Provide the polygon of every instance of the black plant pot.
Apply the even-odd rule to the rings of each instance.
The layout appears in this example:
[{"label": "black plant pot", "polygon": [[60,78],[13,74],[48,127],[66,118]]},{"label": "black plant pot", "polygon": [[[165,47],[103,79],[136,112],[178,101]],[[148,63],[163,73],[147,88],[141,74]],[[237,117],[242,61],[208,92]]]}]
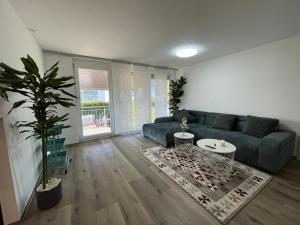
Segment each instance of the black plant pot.
[{"label": "black plant pot", "polygon": [[62,197],[62,184],[61,180],[60,182],[57,186],[50,190],[40,192],[36,191],[36,197],[39,210],[40,209],[48,209],[58,204]]}]

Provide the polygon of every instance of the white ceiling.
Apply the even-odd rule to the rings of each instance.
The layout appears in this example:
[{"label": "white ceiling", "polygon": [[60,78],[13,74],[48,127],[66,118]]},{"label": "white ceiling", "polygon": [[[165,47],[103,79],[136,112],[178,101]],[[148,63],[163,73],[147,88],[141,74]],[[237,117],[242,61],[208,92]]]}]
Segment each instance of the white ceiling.
[{"label": "white ceiling", "polygon": [[[88,56],[116,59],[177,68],[190,65],[206,60],[212,59],[295,35],[300,34],[300,0],[295,0],[11,0],[13,5],[24,21],[27,27],[35,30],[34,35],[44,49]],[[186,45],[195,45],[204,48],[204,52],[200,55],[187,59],[176,58],[172,51],[178,47]]]}]

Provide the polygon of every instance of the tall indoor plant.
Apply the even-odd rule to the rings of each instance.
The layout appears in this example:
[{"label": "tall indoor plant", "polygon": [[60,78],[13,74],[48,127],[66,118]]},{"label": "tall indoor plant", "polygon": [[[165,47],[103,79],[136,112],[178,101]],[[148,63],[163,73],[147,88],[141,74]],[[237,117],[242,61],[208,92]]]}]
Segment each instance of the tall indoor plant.
[{"label": "tall indoor plant", "polygon": [[[38,67],[34,60],[28,55],[25,57],[21,58],[25,71],[20,71],[12,68],[4,63],[0,63],[0,93],[1,97],[8,101],[8,93],[18,93],[23,97],[21,100],[14,102],[8,113],[9,114],[14,110],[21,107],[31,110],[35,118],[33,121],[27,121],[26,118],[15,123],[15,127],[19,128],[21,133],[28,133],[27,139],[31,137],[34,137],[41,140],[42,162],[42,191],[50,190],[47,184],[51,182],[48,178],[47,155],[47,146],[49,137],[56,134],[58,130],[71,127],[67,125],[60,127],[54,125],[58,123],[66,121],[69,113],[62,115],[58,115],[56,109],[58,105],[65,107],[74,106],[73,101],[76,97],[64,89],[72,86],[76,83],[66,83],[74,78],[71,76],[58,77],[58,62],[56,63],[42,75],[41,75]],[[62,98],[62,94],[67,95]]]},{"label": "tall indoor plant", "polygon": [[181,101],[180,97],[181,98],[183,96],[184,92],[182,89],[185,84],[187,83],[187,79],[184,77],[182,76],[176,80],[171,80],[170,84],[169,101],[169,109],[171,113],[173,113],[179,109],[178,103],[179,105]]}]

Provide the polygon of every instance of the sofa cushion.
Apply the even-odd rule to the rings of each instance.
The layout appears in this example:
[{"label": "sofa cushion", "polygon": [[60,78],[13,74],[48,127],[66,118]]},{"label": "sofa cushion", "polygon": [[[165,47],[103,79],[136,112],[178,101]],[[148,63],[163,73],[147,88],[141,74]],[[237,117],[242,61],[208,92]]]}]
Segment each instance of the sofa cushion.
[{"label": "sofa cushion", "polygon": [[236,146],[236,148],[235,159],[253,166],[257,166],[259,154],[260,139],[256,137],[248,135],[238,131],[230,131],[232,132],[227,131],[223,131],[224,139],[229,142]]},{"label": "sofa cushion", "polygon": [[279,120],[277,119],[267,118],[251,116],[248,116],[248,121],[243,133],[260,138],[261,138],[274,131],[278,129],[279,124]]},{"label": "sofa cushion", "polygon": [[183,109],[181,110],[175,111],[173,114],[173,116],[177,122],[178,121],[180,123],[181,123],[183,118],[186,117],[188,123],[192,122],[196,120],[196,118],[191,115],[187,110]]},{"label": "sofa cushion", "polygon": [[237,131],[241,131],[242,132],[245,128],[247,124],[247,116],[243,116],[239,115],[237,118],[235,126],[233,130]]},{"label": "sofa cushion", "polygon": [[205,117],[205,113],[201,111],[190,110],[186,110],[196,119],[192,122],[198,123],[203,125],[204,123]]},{"label": "sofa cushion", "polygon": [[189,127],[187,131],[188,132],[193,133],[195,136],[195,140],[198,140],[206,137],[207,129],[208,131],[209,127],[202,125],[201,125],[198,123],[189,123]]},{"label": "sofa cushion", "polygon": [[205,111],[205,115],[204,124],[203,125],[211,127],[213,124],[215,120],[217,115],[218,115],[218,113],[206,112]]},{"label": "sofa cushion", "polygon": [[214,123],[212,127],[218,129],[230,131],[232,130],[235,124],[237,117],[236,115],[226,114],[220,114],[218,115],[217,115]]},{"label": "sofa cushion", "polygon": [[155,119],[154,123],[160,123],[167,122],[171,122],[175,121],[174,117],[170,116],[166,117],[159,117]]}]

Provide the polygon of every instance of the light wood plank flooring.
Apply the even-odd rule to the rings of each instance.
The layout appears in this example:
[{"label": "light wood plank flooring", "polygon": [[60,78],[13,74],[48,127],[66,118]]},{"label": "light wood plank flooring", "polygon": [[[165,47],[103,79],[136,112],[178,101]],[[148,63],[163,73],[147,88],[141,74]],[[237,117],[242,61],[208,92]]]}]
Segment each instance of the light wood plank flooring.
[{"label": "light wood plank flooring", "polygon": [[[155,146],[155,143],[139,134],[133,134],[81,143],[70,147],[70,153],[73,160],[68,174],[63,177],[63,199],[55,208],[44,211],[38,210],[34,198],[21,224],[28,225],[137,225],[220,225],[220,223],[167,177],[141,155],[138,150],[142,148]],[[253,224],[274,225],[300,225],[300,162],[292,159],[289,164],[245,207],[230,221],[228,225],[249,225]]]}]

